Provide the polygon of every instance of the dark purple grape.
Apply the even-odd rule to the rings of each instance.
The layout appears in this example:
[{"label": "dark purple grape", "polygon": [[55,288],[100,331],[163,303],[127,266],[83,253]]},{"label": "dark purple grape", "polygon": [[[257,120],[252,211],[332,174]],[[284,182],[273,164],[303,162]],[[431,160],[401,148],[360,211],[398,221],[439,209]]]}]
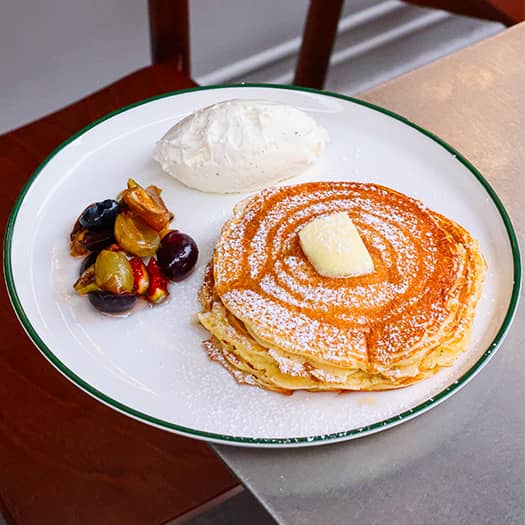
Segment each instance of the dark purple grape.
[{"label": "dark purple grape", "polygon": [[98,255],[98,252],[93,252],[88,255],[88,256],[84,258],[80,266],[79,272],[79,276],[81,276],[87,268],[94,264]]},{"label": "dark purple grape", "polygon": [[103,201],[94,203],[90,205],[83,211],[78,220],[81,226],[90,230],[96,230],[101,229],[108,230],[112,230],[117,216],[121,211],[121,205],[116,201],[111,199],[107,199]]},{"label": "dark purple grape", "polygon": [[98,252],[115,242],[113,230],[104,230],[96,231],[88,230],[85,235],[81,242],[84,247],[88,250],[94,252]]},{"label": "dark purple grape", "polygon": [[189,274],[196,264],[198,257],[198,248],[194,240],[188,235],[175,230],[168,233],[162,238],[160,246],[157,252],[157,259],[162,271],[166,277],[174,281],[178,281],[183,279]]},{"label": "dark purple grape", "polygon": [[88,293],[88,298],[91,304],[98,310],[105,313],[124,313],[133,307],[139,297],[135,294],[127,293],[117,294],[101,291],[97,291]]}]

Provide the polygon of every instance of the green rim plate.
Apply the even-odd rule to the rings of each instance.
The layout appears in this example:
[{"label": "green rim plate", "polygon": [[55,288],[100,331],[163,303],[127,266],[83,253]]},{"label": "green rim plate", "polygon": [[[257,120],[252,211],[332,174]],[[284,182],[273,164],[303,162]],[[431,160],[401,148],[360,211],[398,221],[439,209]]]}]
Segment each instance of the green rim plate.
[{"label": "green rim plate", "polygon": [[[38,167],[24,186],[9,217],[4,240],[3,262],[5,279],[9,296],[17,317],[31,340],[47,359],[62,373],[77,386],[103,403],[131,417],[157,427],[195,438],[219,443],[249,446],[300,446],[335,442],[366,435],[397,425],[423,413],[446,399],[465,385],[488,361],[503,340],[509,329],[518,304],[521,286],[521,261],[517,238],[509,216],[499,198],[488,182],[468,160],[450,145],[432,133],[396,113],[373,104],[352,97],[330,92],[293,86],[255,83],[217,85],[192,88],[167,93],[140,101],[117,110],[93,122],[73,135],[53,151]],[[11,251],[14,228],[19,210],[30,187],[43,169],[63,148],[100,123],[128,110],[155,100],[195,91],[243,87],[279,89],[309,92],[345,100],[384,114],[418,131],[432,140],[449,152],[470,171],[483,187],[495,205],[500,214],[506,229],[513,256],[514,270],[514,283],[508,309],[501,325],[492,342],[474,365],[456,381],[431,398],[413,408],[388,419],[365,426],[331,434],[294,438],[257,438],[216,434],[185,427],[148,415],[109,397],[85,381],[60,361],[50,348],[46,346],[32,325],[20,302],[14,282],[11,260]]]}]

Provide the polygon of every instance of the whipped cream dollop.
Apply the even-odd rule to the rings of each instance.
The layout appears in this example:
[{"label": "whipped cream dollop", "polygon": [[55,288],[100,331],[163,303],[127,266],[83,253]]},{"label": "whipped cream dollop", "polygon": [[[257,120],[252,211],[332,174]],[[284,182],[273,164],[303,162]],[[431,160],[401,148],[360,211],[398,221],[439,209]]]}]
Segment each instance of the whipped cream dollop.
[{"label": "whipped cream dollop", "polygon": [[229,193],[253,191],[273,183],[301,174],[321,156],[328,138],[326,130],[319,126],[310,115],[291,106],[266,101],[233,99],[204,108],[193,113],[175,125],[164,135],[155,148],[154,157],[165,171],[187,186],[206,192]]}]

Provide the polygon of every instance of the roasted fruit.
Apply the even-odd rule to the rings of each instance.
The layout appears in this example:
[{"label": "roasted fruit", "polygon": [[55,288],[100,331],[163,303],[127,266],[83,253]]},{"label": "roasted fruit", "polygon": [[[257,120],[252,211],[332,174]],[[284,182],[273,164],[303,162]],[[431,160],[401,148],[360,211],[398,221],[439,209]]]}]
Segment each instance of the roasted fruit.
[{"label": "roasted fruit", "polygon": [[162,239],[157,254],[158,262],[165,276],[174,281],[179,281],[183,279],[193,270],[198,258],[198,248],[194,240],[188,235],[176,230],[167,233]]},{"label": "roasted fruit", "polygon": [[97,252],[93,252],[84,258],[80,266],[79,271],[79,277],[84,273],[86,269],[94,264],[98,255],[98,253]]},{"label": "roasted fruit", "polygon": [[128,189],[123,192],[122,199],[129,209],[144,220],[148,225],[158,232],[166,228],[169,223],[173,218],[173,214],[168,209],[160,196],[161,190],[157,187],[152,185],[145,188],[136,183],[133,179],[129,179],[127,184]]},{"label": "roasted fruit", "polygon": [[[117,314],[129,311],[140,297],[154,304],[162,303],[168,296],[168,279],[181,280],[189,274],[195,265],[198,255],[197,246],[191,237],[169,228],[173,215],[167,208],[161,197],[161,190],[153,184],[145,188],[129,178],[126,189],[115,198],[93,203],[86,207],[76,221],[70,236],[70,253],[74,256],[84,256],[74,288],[80,295],[87,295],[90,302],[97,310],[110,314]],[[159,255],[162,259],[162,269],[157,260],[157,252],[161,244],[161,238],[163,242]],[[147,266],[142,258],[150,258]]]},{"label": "roasted fruit", "polygon": [[105,291],[115,294],[129,293],[133,291],[134,279],[133,272],[130,264],[127,258],[123,252],[106,250],[102,250],[97,257],[95,264],[95,281],[98,287]]},{"label": "roasted fruit", "polygon": [[115,294],[103,291],[96,291],[88,294],[88,298],[91,304],[99,311],[112,314],[123,313],[131,309],[137,301],[138,297],[136,294],[125,293],[119,294]]},{"label": "roasted fruit", "polygon": [[155,254],[160,244],[160,238],[158,232],[149,226],[142,218],[130,211],[126,211],[118,215],[115,224],[114,234],[119,245],[126,251],[134,255],[141,257],[146,257]]},{"label": "roasted fruit", "polygon": [[71,234],[70,254],[73,256],[82,256],[87,255],[91,252],[98,252],[114,242],[113,231],[103,230],[97,231],[81,228],[73,231]]},{"label": "roasted fruit", "polygon": [[73,286],[76,292],[82,295],[95,291],[100,290],[96,283],[95,274],[95,266],[96,265],[92,264],[85,269],[74,284]]},{"label": "roasted fruit", "polygon": [[162,273],[158,264],[154,257],[151,257],[148,263],[147,268],[150,278],[150,282],[146,297],[149,302],[157,304],[165,300],[169,294],[167,286],[167,279]]},{"label": "roasted fruit", "polygon": [[139,295],[144,295],[148,291],[150,280],[148,272],[141,258],[135,256],[128,260],[133,272],[134,280],[133,292]]},{"label": "roasted fruit", "polygon": [[106,199],[106,200],[89,205],[82,213],[79,217],[78,221],[82,227],[90,230],[97,229],[112,230],[117,216],[121,212],[121,207],[119,203],[112,199]]}]

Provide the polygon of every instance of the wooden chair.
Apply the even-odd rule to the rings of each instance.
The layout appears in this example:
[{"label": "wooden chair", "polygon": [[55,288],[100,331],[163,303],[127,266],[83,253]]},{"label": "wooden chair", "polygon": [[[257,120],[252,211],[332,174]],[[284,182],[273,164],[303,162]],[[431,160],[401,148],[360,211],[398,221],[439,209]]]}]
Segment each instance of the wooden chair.
[{"label": "wooden chair", "polygon": [[[163,523],[194,508],[236,486],[238,482],[205,444],[147,426],[111,410],[78,389],[50,365],[33,346],[16,319],[4,287],[0,285],[0,331],[2,335],[0,358],[0,510],[10,525],[42,524],[46,525],[110,523],[132,525],[151,525]],[[194,82],[184,71],[188,64],[181,56],[178,62],[157,62],[126,77],[82,100],[37,121],[0,136],[0,158],[1,188],[0,225],[4,231],[10,210],[23,185],[38,165],[52,150],[73,133],[105,114],[132,102],[163,92],[194,86]],[[163,51],[161,46],[154,52],[161,58]]]},{"label": "wooden chair", "polygon": [[497,21],[507,26],[513,25],[525,20],[525,2],[522,0],[463,0],[459,1],[455,0],[403,0],[409,3],[423,7],[433,8],[448,11],[457,14],[477,18]]},{"label": "wooden chair", "polygon": [[[63,524],[124,523],[128,525],[151,525],[163,523],[236,486],[238,482],[205,444],[152,428],[113,411],[77,389],[43,358],[25,335],[12,310],[4,287],[0,286],[0,330],[2,335],[0,365],[0,510],[9,524]],[[46,156],[65,139],[94,120],[125,105],[160,93],[195,86],[189,74],[188,0],[150,0],[149,5],[153,63],[82,100],[30,124],[0,136],[0,156],[1,190],[0,223],[4,230],[9,212],[24,183]]]}]

